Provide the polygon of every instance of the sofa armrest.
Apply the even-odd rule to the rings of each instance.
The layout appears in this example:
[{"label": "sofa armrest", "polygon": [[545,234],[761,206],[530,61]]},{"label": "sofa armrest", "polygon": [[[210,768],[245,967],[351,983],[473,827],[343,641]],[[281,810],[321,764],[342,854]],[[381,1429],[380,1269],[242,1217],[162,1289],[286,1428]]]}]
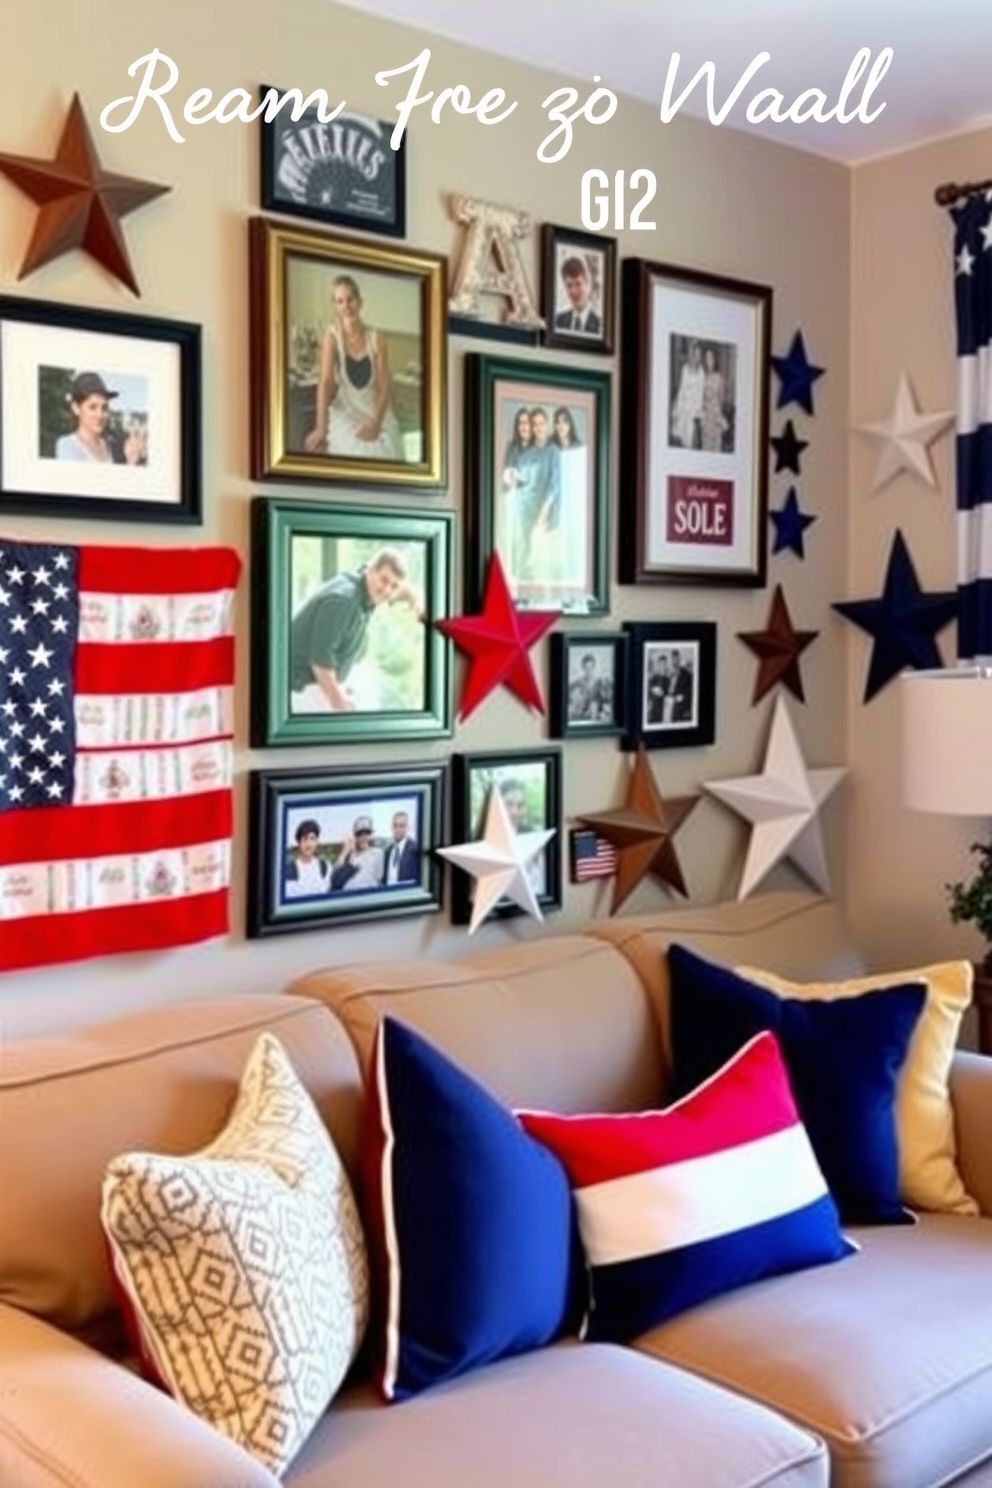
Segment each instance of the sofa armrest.
[{"label": "sofa armrest", "polygon": [[992,1217],[992,1058],[958,1050],[953,1059],[950,1081],[950,1090],[955,1119],[958,1164],[967,1190],[975,1197],[984,1215]]},{"label": "sofa armrest", "polygon": [[277,1480],[241,1448],[165,1394],[125,1368],[35,1317],[0,1303],[0,1483],[21,1488],[163,1488],[278,1488]]}]

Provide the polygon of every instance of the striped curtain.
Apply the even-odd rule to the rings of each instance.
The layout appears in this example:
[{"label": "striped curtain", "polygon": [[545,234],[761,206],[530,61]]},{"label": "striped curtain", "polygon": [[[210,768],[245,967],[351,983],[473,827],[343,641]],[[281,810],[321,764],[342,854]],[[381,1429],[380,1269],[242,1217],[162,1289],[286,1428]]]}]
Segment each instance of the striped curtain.
[{"label": "striped curtain", "polygon": [[992,191],[962,197],[950,210],[955,230],[955,282],[958,384],[956,458],[958,621],[958,654],[961,661],[992,663]]}]

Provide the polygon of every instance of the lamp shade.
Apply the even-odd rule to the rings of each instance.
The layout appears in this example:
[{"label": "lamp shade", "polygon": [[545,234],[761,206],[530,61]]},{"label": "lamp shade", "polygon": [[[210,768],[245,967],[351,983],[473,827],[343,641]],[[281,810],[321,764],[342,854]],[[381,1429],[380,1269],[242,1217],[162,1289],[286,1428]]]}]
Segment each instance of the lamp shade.
[{"label": "lamp shade", "polygon": [[950,815],[992,816],[992,670],[960,667],[943,670],[908,672],[901,677],[903,800],[913,809]]}]

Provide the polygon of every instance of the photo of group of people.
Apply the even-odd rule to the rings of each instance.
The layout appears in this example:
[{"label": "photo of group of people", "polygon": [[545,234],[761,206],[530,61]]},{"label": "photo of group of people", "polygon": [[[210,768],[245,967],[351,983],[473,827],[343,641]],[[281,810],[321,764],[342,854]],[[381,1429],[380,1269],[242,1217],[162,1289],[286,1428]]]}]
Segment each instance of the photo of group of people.
[{"label": "photo of group of people", "polygon": [[597,725],[614,721],[616,689],[615,667],[616,653],[614,645],[589,645],[569,648],[568,657],[567,704],[567,721],[570,725],[585,726]]},{"label": "photo of group of people", "polygon": [[401,886],[421,885],[422,857],[419,839],[419,797],[413,795],[364,801],[314,802],[284,806],[280,861],[282,865],[281,901],[320,900],[329,895],[391,890]]},{"label": "photo of group of people", "polygon": [[675,390],[670,412],[669,447],[730,454],[735,448],[736,372],[737,348],[729,342],[672,334],[670,338],[670,387]]},{"label": "photo of group of people", "polygon": [[699,712],[698,688],[699,670],[699,643],[687,642],[677,646],[654,643],[645,643],[643,669],[642,726],[645,731],[691,728],[697,727]]}]

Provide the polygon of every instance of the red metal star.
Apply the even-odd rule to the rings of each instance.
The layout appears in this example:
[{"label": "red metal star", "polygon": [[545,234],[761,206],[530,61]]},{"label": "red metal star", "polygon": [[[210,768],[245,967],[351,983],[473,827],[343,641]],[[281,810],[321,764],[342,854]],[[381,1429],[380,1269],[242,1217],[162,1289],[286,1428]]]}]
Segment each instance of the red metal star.
[{"label": "red metal star", "polygon": [[40,266],[80,247],[135,293],[140,294],[119,219],[172,189],[168,186],[103,171],[83,111],[79,95],[74,94],[53,161],[0,152],[0,171],[40,207],[33,234],[18,275],[21,279]]},{"label": "red metal star", "polygon": [[469,672],[463,691],[458,717],[463,722],[497,686],[503,685],[513,692],[528,706],[543,714],[544,703],[529,654],[530,649],[559,619],[559,612],[519,611],[513,605],[504,570],[498,554],[494,553],[488,566],[481,614],[435,621],[436,627],[470,657]]},{"label": "red metal star", "polygon": [[805,702],[803,683],[800,667],[800,657],[818,636],[819,631],[798,631],[794,629],[781,584],[775,587],[767,625],[763,631],[737,632],[738,637],[758,658],[759,666],[752,699],[752,707],[779,683],[787,687],[799,701]]}]

